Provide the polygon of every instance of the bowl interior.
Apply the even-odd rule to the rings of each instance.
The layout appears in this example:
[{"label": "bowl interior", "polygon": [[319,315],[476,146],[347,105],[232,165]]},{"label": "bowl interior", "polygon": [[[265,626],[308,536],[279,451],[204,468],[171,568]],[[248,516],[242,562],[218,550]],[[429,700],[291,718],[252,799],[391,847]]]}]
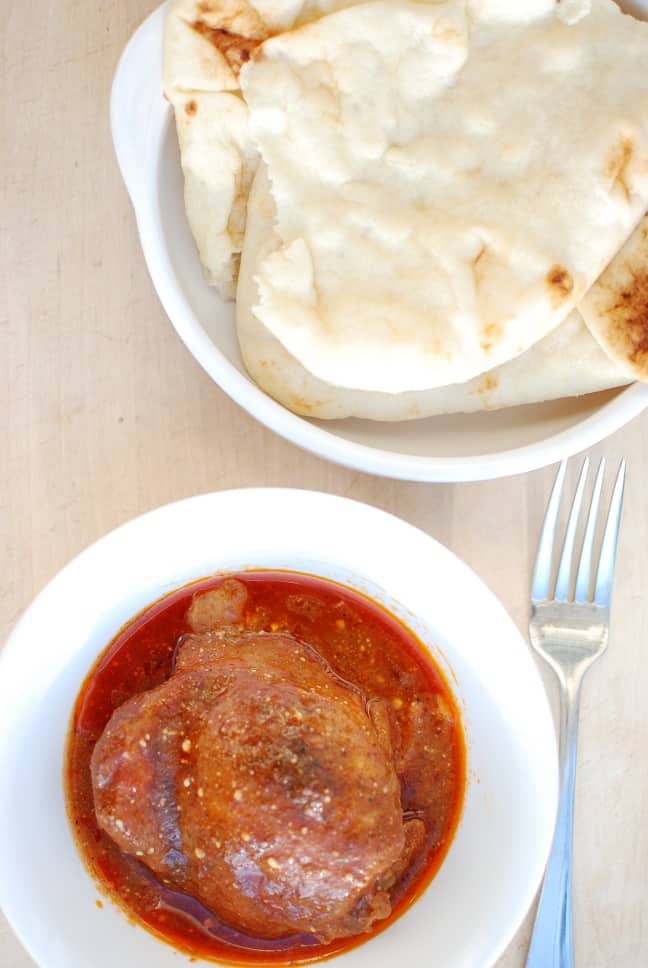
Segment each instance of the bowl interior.
[{"label": "bowl interior", "polygon": [[283,567],[331,577],[368,593],[398,613],[425,641],[446,672],[462,710],[467,742],[468,780],[463,815],[448,856],[429,888],[404,916],[383,934],[337,959],[348,968],[386,968],[405,955],[412,966],[428,964],[430,950],[444,967],[490,965],[505,947],[528,908],[540,878],[550,844],[557,792],[554,731],[542,685],[524,642],[499,603],[470,570],[429,537],[381,511],[338,498],[305,492],[249,490],[202,496],[153,512],[112,533],[75,560],[45,589],[23,618],[2,654],[0,682],[0,829],[7,831],[0,871],[0,904],[39,965],[48,968],[112,968],[118,962],[168,968],[177,964],[177,953],[140,928],[134,928],[111,902],[97,908],[98,889],[80,862],[67,822],[62,793],[63,748],[71,709],[82,680],[97,655],[126,620],[168,590],[215,571],[254,567]]}]

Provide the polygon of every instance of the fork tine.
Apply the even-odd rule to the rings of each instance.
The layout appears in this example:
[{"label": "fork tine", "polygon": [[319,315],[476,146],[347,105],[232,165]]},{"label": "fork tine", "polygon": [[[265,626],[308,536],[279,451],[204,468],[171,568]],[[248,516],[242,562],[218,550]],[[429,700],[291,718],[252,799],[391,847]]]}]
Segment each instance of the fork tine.
[{"label": "fork tine", "polygon": [[610,607],[612,585],[623,502],[626,467],[626,461],[622,460],[617,475],[611,499],[602,542],[594,593],[594,600],[596,604],[605,607]]},{"label": "fork tine", "polygon": [[582,465],[568,520],[559,564],[554,597],[557,602],[567,602],[569,598],[575,540],[580,514],[587,475],[589,467],[589,458],[586,457]]},{"label": "fork tine", "polygon": [[537,552],[532,581],[531,594],[532,601],[543,601],[549,598],[552,569],[553,547],[567,464],[567,460],[563,460],[558,470],[547,507]]},{"label": "fork tine", "polygon": [[601,457],[594,485],[578,567],[575,590],[574,601],[580,604],[590,601],[591,575],[594,539],[597,523],[599,506],[605,467],[605,458]]}]

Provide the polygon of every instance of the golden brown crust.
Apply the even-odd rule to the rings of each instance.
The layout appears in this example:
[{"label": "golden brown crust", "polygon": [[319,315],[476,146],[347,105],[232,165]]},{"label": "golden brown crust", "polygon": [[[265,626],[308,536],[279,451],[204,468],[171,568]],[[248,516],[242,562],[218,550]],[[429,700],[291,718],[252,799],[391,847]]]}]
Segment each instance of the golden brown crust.
[{"label": "golden brown crust", "polygon": [[607,289],[603,285],[601,289],[609,295],[609,301],[604,308],[607,319],[607,336],[610,343],[618,347],[627,354],[629,360],[634,364],[648,370],[648,268],[642,271],[629,270],[631,279],[627,287],[618,292],[613,286]]},{"label": "golden brown crust", "polygon": [[242,66],[250,60],[253,53],[260,44],[262,39],[246,37],[221,28],[212,27],[200,20],[191,24],[192,28],[211,43],[224,57],[235,76],[238,77]]},{"label": "golden brown crust", "polygon": [[547,274],[546,281],[551,293],[551,299],[553,304],[559,304],[568,298],[572,293],[574,286],[573,278],[564,266],[554,265]]},{"label": "golden brown crust", "polygon": [[637,380],[648,381],[648,214],[646,214],[633,235],[586,296],[582,304],[583,314],[591,331],[609,355],[623,365]]},{"label": "golden brown crust", "polygon": [[238,35],[244,38],[250,38],[263,39],[267,34],[267,29],[258,11],[245,0],[201,0],[195,4],[195,13],[191,26],[197,29],[217,29],[232,35]]}]

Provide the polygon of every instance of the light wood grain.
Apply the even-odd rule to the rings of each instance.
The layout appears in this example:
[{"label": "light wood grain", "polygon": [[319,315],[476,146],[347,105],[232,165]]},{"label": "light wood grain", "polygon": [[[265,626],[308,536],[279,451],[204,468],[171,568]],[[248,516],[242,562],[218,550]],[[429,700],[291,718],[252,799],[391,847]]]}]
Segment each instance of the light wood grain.
[{"label": "light wood grain", "polygon": [[[108,94],[115,63],[130,33],[155,4],[149,0],[105,0],[96,4],[72,0],[11,0],[3,6],[0,127],[3,229],[1,245],[0,328],[0,546],[3,550],[3,580],[0,586],[0,642],[40,587],[71,557],[102,534],[142,511],[195,493],[251,485],[299,486],[348,495],[396,513],[443,541],[481,575],[524,628],[529,569],[552,471],[497,482],[444,487],[393,482],[335,467],[302,452],[256,424],[213,385],[185,351],[157,302],[140,252],[132,213],[113,158],[108,123]],[[575,926],[578,964],[590,968],[639,968],[648,964],[648,773],[645,763],[648,740],[648,603],[648,523],[644,487],[648,458],[648,419],[642,418],[595,450],[615,460],[624,454],[631,462],[610,651],[589,676],[583,702],[576,818]],[[33,964],[0,915],[0,966],[26,968]],[[521,968],[530,931],[527,921],[499,963],[499,968]]]}]

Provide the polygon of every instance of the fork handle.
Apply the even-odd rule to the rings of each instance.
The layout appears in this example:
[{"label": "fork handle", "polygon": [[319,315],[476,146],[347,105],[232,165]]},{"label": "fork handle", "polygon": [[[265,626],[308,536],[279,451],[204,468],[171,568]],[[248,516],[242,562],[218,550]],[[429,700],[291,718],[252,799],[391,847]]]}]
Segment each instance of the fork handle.
[{"label": "fork handle", "polygon": [[525,968],[573,968],[574,958],[572,906],[572,866],[573,820],[578,726],[582,675],[569,677],[562,682],[560,708],[560,797],[554,838],[536,915],[531,942]]}]

